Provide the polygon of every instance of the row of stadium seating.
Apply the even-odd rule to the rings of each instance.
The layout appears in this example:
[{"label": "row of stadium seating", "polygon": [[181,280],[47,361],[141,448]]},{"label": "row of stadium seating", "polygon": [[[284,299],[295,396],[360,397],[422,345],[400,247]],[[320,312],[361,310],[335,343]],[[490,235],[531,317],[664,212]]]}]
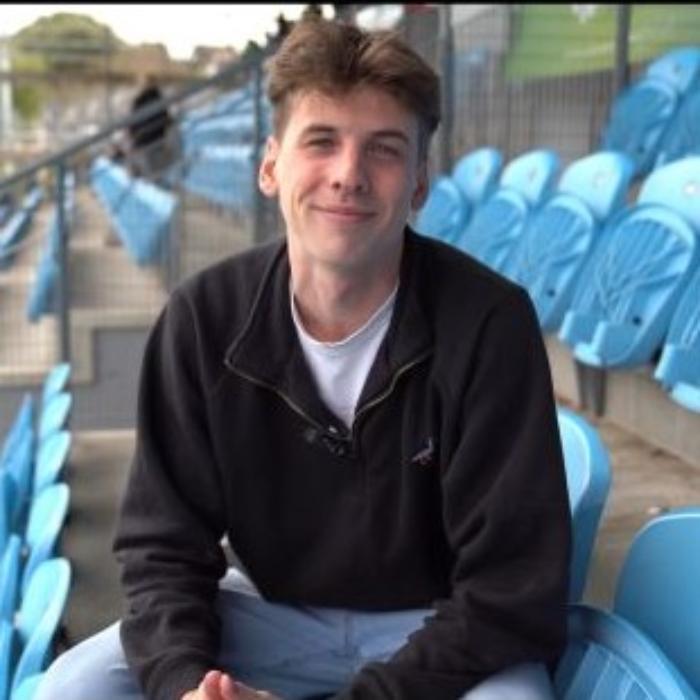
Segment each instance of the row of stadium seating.
[{"label": "row of stadium seating", "polygon": [[144,179],[131,176],[126,168],[101,156],[93,162],[90,173],[91,184],[98,198],[107,211],[114,229],[131,258],[140,266],[157,263],[161,258],[176,213],[177,199],[172,193]]},{"label": "row of stadium seating", "polygon": [[253,205],[257,176],[254,171],[255,141],[259,134],[267,134],[270,129],[271,112],[267,101],[263,101],[260,116],[262,122],[257,132],[252,82],[247,85],[214,101],[211,106],[186,116],[180,124],[180,136],[183,156],[182,163],[174,166],[169,178],[171,182],[179,181],[185,189],[217,205],[238,213],[251,212]]},{"label": "row of stadium seating", "polygon": [[34,186],[25,195],[19,207],[9,218],[0,230],[0,269],[9,267],[14,259],[18,245],[27,233],[32,218],[43,197],[42,189],[38,186]]},{"label": "row of stadium seating", "polygon": [[67,426],[72,405],[72,394],[66,389],[71,371],[70,365],[63,363],[54,366],[45,378],[40,395],[26,394],[12,424],[3,441],[0,465],[0,700],[30,700],[46,665],[53,657],[53,643],[61,622],[71,584],[71,566],[67,559],[55,555],[57,544],[69,511],[70,489],[61,477],[71,448],[71,434]]},{"label": "row of stadium seating", "polygon": [[700,578],[700,559],[697,555],[697,544],[700,539],[700,506],[669,511],[646,524],[635,536],[626,556],[616,584],[612,611],[581,603],[592,551],[611,485],[611,471],[608,453],[596,429],[581,416],[560,406],[557,412],[565,464],[573,527],[571,578],[569,597],[569,630],[567,647],[555,673],[556,697],[562,700],[589,700],[593,698],[634,698],[638,700],[698,700],[700,689],[700,666],[697,662],[697,652],[700,647],[700,599],[696,584]]},{"label": "row of stadium seating", "polygon": [[[29,291],[26,307],[26,318],[33,323],[39,321],[43,315],[55,312],[57,288],[60,274],[60,244],[57,208],[54,208],[45,233],[45,243],[36,269],[33,283]],[[67,231],[71,231],[75,209],[75,173],[67,173],[64,180],[64,221]]]},{"label": "row of stadium seating", "polygon": [[613,103],[608,122],[603,134],[601,148],[625,153],[633,160],[636,176],[645,176],[654,168],[671,162],[691,153],[700,153],[700,46],[689,46],[674,49],[653,61],[639,78],[617,96]]},{"label": "row of stadium seating", "polygon": [[596,367],[627,368],[654,362],[665,341],[666,347],[655,376],[682,406],[700,412],[700,314],[697,303],[700,280],[700,157],[688,157],[657,168],[645,179],[635,203],[625,203],[635,167],[623,153],[601,152],[579,159],[565,169],[555,188],[559,156],[550,150],[533,150],[514,159],[500,172],[502,157],[494,148],[483,148],[462,157],[451,174],[438,177],[416,223],[418,230],[456,246],[528,289],[544,332],[556,332],[580,362]]}]

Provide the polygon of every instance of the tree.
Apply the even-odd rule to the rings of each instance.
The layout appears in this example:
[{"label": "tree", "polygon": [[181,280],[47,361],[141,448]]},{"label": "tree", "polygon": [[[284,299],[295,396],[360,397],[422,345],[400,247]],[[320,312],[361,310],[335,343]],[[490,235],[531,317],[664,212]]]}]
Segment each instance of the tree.
[{"label": "tree", "polygon": [[[12,70],[17,72],[48,73],[57,73],[61,75],[78,75],[86,70],[103,68],[106,56],[127,45],[107,26],[97,22],[89,16],[69,13],[59,13],[40,18],[11,37],[10,52]],[[16,110],[24,120],[33,121],[40,115],[48,93],[46,83],[27,81],[13,85],[13,101]]]}]

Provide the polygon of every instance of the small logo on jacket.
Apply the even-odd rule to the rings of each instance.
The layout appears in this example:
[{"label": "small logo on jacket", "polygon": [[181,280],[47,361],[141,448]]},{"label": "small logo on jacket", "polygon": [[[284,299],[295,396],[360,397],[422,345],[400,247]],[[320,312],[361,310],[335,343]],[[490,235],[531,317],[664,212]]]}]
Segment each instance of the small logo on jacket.
[{"label": "small logo on jacket", "polygon": [[428,466],[433,461],[435,450],[434,440],[431,435],[425,442],[424,446],[411,458],[410,462],[421,466]]}]

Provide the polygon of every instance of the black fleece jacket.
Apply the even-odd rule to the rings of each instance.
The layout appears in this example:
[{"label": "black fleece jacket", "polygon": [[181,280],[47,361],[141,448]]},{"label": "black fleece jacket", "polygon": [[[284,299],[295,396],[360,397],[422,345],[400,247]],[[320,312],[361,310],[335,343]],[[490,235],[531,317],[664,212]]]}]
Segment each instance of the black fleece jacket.
[{"label": "black fleece jacket", "polygon": [[525,661],[555,662],[563,647],[570,539],[569,507],[548,364],[536,316],[525,292],[453,248],[407,231],[394,316],[363,390],[351,431],[321,402],[296,336],[289,305],[289,266],[284,243],[275,242],[221,262],[190,279],[175,292],[154,327],[145,352],[140,385],[136,450],[114,541],[127,601],[121,632],[124,648],[149,700],[179,700],[216,662],[220,630],[214,605],[225,562],[220,543],[224,533],[264,598],[274,602],[379,611],[433,606],[435,612],[389,662],[368,664],[336,700],[454,700],[495,671]]}]

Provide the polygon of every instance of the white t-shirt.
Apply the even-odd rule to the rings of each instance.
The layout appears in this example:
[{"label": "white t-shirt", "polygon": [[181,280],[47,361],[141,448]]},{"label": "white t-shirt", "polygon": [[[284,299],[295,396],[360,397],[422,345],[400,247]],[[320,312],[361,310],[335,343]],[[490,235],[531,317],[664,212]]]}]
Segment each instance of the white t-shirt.
[{"label": "white t-shirt", "polygon": [[298,314],[292,293],[291,301],[292,316],[303,351],[324,403],[350,428],[354,419],[357,402],[379,347],[388,329],[392,314],[398,285],[364,325],[342,340],[334,342],[322,342],[314,338],[306,331]]}]

